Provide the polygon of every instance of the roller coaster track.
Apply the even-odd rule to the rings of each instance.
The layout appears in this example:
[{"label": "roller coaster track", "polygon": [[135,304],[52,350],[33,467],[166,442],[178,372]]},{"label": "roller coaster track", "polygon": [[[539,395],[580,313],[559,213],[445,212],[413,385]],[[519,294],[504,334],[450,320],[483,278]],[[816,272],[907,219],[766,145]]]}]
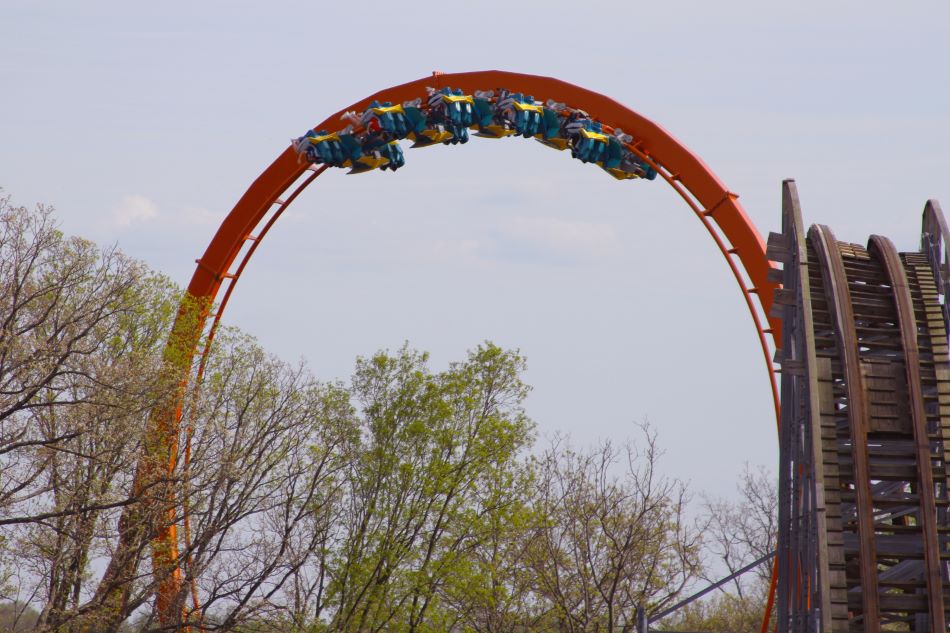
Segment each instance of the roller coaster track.
[{"label": "roller coaster track", "polygon": [[[805,232],[794,182],[783,184],[782,232],[770,234],[767,245],[736,199],[702,160],[654,122],[604,96],[556,79],[498,71],[435,75],[381,91],[334,114],[313,128],[313,144],[339,142],[340,116],[351,110],[362,113],[384,102],[404,105],[426,95],[426,88],[455,88],[466,93],[502,87],[565,103],[597,121],[596,136],[630,137],[623,147],[636,163],[655,172],[681,196],[713,239],[731,269],[749,311],[766,363],[779,422],[779,543],[762,631],[766,631],[775,598],[775,619],[779,633],[903,630],[908,631],[946,631],[950,602],[950,498],[950,370],[947,345],[950,287],[950,231],[937,203],[927,202],[920,251],[900,254],[886,237],[872,236],[866,247],[838,242],[829,228],[815,225]],[[188,380],[200,380],[217,324],[245,267],[267,233],[298,195],[328,169],[328,164],[302,162],[295,147],[288,148],[254,181],[219,228],[197,265],[168,344],[166,366],[179,377],[182,386],[178,399],[152,411],[134,483],[142,489],[174,474],[179,465],[181,406]],[[179,546],[189,544],[187,509],[181,527],[173,490],[152,508],[127,507],[120,521],[120,543],[105,575],[108,580],[134,573],[134,554],[152,539],[157,613],[163,625],[175,626],[190,588],[195,610],[200,613],[198,591],[182,583]],[[112,588],[99,599],[118,604],[122,599]],[[774,363],[780,364],[781,397]]]},{"label": "roller coaster track", "polygon": [[[728,189],[701,159],[659,125],[606,96],[554,78],[499,71],[446,74],[439,73],[380,91],[335,113],[311,129],[342,133],[340,119],[349,111],[364,112],[375,103],[404,104],[426,97],[428,88],[453,88],[468,94],[501,88],[571,106],[604,126],[602,131],[618,139],[621,127],[625,133],[624,150],[650,169],[677,192],[713,239],[735,278],[752,319],[768,373],[777,421],[779,399],[771,352],[781,333],[780,319],[769,314],[777,281],[771,275],[775,267],[765,258],[765,242],[745,213],[736,194]],[[167,344],[166,370],[180,380],[179,398],[154,408],[147,425],[143,451],[137,466],[133,486],[137,492],[175,478],[180,459],[182,401],[188,381],[199,380],[215,329],[242,272],[272,226],[297,196],[328,168],[324,165],[303,163],[294,147],[287,147],[250,186],[224,220],[197,265]],[[178,620],[185,592],[179,555],[181,545],[188,549],[187,512],[182,523],[174,490],[157,496],[165,501],[126,507],[119,521],[120,539],[95,599],[122,608],[121,580],[134,574],[136,552],[152,539],[152,566],[157,588],[156,609],[160,621],[169,627]],[[196,355],[199,360],[196,374],[191,367]]]},{"label": "roller coaster track", "polygon": [[777,612],[779,632],[907,631],[945,631],[950,610],[948,486],[950,450],[950,370],[948,366],[946,294],[946,225],[938,205],[931,200],[925,209],[921,252],[898,253],[889,239],[873,235],[866,246],[838,242],[829,227],[815,225],[805,233],[794,182],[786,181],[783,191],[783,232],[769,235],[768,257],[784,264],[781,289],[776,291],[773,313],[780,312],[784,325],[782,351],[776,356],[781,365],[780,491]]}]

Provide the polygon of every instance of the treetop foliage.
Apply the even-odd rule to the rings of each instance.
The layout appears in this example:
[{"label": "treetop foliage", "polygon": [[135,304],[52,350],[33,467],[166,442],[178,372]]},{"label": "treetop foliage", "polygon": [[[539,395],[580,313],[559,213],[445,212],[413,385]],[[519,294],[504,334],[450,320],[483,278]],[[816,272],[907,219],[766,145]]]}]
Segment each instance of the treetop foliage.
[{"label": "treetop foliage", "polygon": [[[175,599],[176,627],[210,631],[471,632],[631,630],[637,605],[655,609],[671,603],[704,575],[704,531],[720,549],[709,550],[732,565],[759,550],[764,523],[745,522],[738,534],[728,529],[735,507],[713,506],[703,526],[687,519],[688,492],[682,483],[659,474],[656,432],[644,426],[636,442],[577,450],[562,439],[536,450],[537,427],[525,412],[524,356],[485,341],[440,372],[430,368],[428,355],[407,346],[358,358],[349,381],[319,381],[303,363],[290,364],[263,350],[251,336],[223,326],[213,339],[200,382],[194,369],[183,395],[165,346],[183,294],[170,280],[113,249],[61,234],[48,207],[28,210],[0,197],[0,618],[8,630],[77,631],[158,630],[151,548],[157,530],[175,524],[183,589]],[[156,489],[133,486],[145,442],[144,431],[151,410],[181,396],[181,432],[167,475]],[[125,529],[142,532],[124,563],[115,563]],[[146,523],[128,524],[131,509],[157,507]],[[747,498],[763,506],[769,495]],[[758,595],[750,585],[740,597]]]}]

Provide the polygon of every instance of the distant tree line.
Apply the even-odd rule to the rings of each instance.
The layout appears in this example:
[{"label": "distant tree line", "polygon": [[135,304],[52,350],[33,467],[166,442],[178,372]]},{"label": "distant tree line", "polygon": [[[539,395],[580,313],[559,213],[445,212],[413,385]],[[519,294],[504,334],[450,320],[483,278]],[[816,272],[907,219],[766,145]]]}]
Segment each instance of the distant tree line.
[{"label": "distant tree line", "polygon": [[[319,382],[304,365],[284,363],[236,329],[223,328],[215,337],[201,384],[193,378],[185,395],[178,460],[167,483],[175,491],[181,568],[180,621],[164,628],[208,631],[383,632],[632,631],[638,605],[654,611],[670,605],[718,571],[737,569],[773,546],[775,487],[766,471],[748,471],[739,502],[706,499],[700,511],[688,513],[689,492],[683,483],[659,474],[656,433],[641,425],[633,442],[578,449],[562,438],[536,448],[536,428],[525,412],[524,357],[486,342],[440,372],[429,367],[427,355],[407,348],[358,359],[349,382]],[[113,574],[120,534],[123,510],[148,506],[161,492],[132,486],[149,411],[177,393],[178,381],[163,378],[162,353],[182,292],[166,278],[115,250],[61,234],[49,208],[26,209],[0,197],[0,631],[160,631],[154,612],[155,582],[147,538],[134,553],[129,573]],[[671,617],[668,625],[726,631],[758,631],[769,571],[764,569],[715,597]]]}]

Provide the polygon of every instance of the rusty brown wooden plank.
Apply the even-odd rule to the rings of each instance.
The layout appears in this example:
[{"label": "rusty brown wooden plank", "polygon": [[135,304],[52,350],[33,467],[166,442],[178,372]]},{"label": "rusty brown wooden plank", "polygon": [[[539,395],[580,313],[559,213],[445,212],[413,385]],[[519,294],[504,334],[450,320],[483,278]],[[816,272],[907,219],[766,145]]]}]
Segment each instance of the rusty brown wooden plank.
[{"label": "rusty brown wooden plank", "polygon": [[830,363],[818,361],[815,346],[807,246],[797,187],[793,181],[784,181],[782,191],[783,216],[787,217],[791,245],[794,249],[793,260],[798,267],[799,288],[796,300],[801,302],[801,310],[804,353],[804,371],[808,386],[807,396],[811,430],[811,446],[815,501],[816,541],[816,562],[818,569],[821,629],[832,633],[831,579],[827,537],[826,482],[822,454],[821,410],[828,405],[820,399],[827,391],[818,385],[821,378],[831,379]]},{"label": "rusty brown wooden plank", "polygon": [[848,411],[855,475],[854,482],[856,494],[857,525],[859,538],[859,566],[862,589],[861,602],[865,630],[869,633],[880,633],[880,616],[874,533],[873,510],[871,499],[867,446],[868,415],[852,307],[844,264],[834,235],[828,227],[815,224],[809,231],[809,237],[819,258],[827,301],[831,311],[844,372],[848,401]]},{"label": "rusty brown wooden plank", "polygon": [[902,345],[904,350],[904,363],[917,463],[926,583],[929,606],[930,631],[945,630],[946,624],[942,592],[942,581],[940,565],[940,549],[936,527],[937,514],[930,446],[927,430],[927,421],[921,385],[920,360],[917,323],[905,271],[897,251],[892,242],[883,236],[872,235],[869,242],[869,251],[880,257],[889,280],[897,310]]}]

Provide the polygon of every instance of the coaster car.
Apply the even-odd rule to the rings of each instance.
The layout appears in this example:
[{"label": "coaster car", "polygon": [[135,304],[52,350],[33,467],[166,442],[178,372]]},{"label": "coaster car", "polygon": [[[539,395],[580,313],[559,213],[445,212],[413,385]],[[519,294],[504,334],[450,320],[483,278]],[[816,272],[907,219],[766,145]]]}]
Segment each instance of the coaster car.
[{"label": "coaster car", "polygon": [[633,138],[619,129],[607,128],[584,112],[550,100],[543,105],[532,96],[501,89],[496,100],[493,92],[476,91],[474,96],[449,88],[429,89],[428,103],[424,110],[421,98],[396,105],[389,102],[372,101],[364,112],[346,112],[342,118],[350,123],[340,132],[312,131],[292,142],[300,160],[332,166],[350,168],[349,174],[362,173],[376,169],[396,171],[406,163],[398,140],[406,138],[414,141],[412,147],[468,142],[468,128],[475,127],[478,135],[496,138],[517,134],[560,150],[570,148],[573,157],[583,162],[596,164],[617,179],[656,179],[657,171],[629,148]]},{"label": "coaster car", "polygon": [[352,168],[347,173],[348,175],[364,173],[379,168],[384,168],[389,164],[389,159],[381,155],[381,152],[374,152],[362,156],[352,163]]},{"label": "coaster car", "polygon": [[538,137],[543,140],[550,141],[555,139],[567,141],[564,139],[560,138],[562,123],[562,118],[557,111],[546,107],[542,109],[542,114],[538,132]]},{"label": "coaster car", "polygon": [[324,164],[337,167],[348,167],[362,157],[362,151],[361,144],[352,134],[340,132],[330,133],[325,130],[311,131],[294,141],[294,145],[299,157],[315,164]]},{"label": "coaster car", "polygon": [[425,127],[425,117],[418,107],[403,104],[394,106],[389,102],[380,103],[374,100],[360,118],[361,124],[368,133],[378,133],[386,135],[390,140],[407,138],[421,132]]},{"label": "coaster car", "polygon": [[395,171],[405,164],[404,154],[397,140],[381,141],[378,132],[368,136],[363,146],[363,156],[354,162],[348,174],[358,174],[377,169]]},{"label": "coaster car", "polygon": [[420,110],[416,107],[404,104],[395,106],[388,102],[380,104],[374,100],[360,118],[360,122],[364,129],[359,136],[363,158],[353,164],[350,174],[361,173],[377,168],[394,171],[405,164],[404,154],[397,140],[404,138],[413,138],[425,129],[425,120]]},{"label": "coaster car", "polygon": [[[446,144],[466,143],[469,137],[467,129],[475,123],[475,101],[473,96],[463,94],[461,90],[448,88],[443,88],[438,90],[429,88],[430,94],[428,102],[429,112],[426,123],[429,129],[437,129],[439,133],[422,136],[427,136],[431,142],[425,143],[427,145],[439,142]],[[451,136],[446,137],[442,132],[448,132]]]},{"label": "coaster car", "polygon": [[[644,165],[634,154],[624,149],[624,153],[620,161],[614,166],[608,166],[606,163],[601,167],[612,176],[619,180],[642,178],[647,177],[647,172],[648,166]],[[655,171],[652,178],[655,178]]]},{"label": "coaster car", "polygon": [[609,137],[603,133],[601,124],[588,118],[581,113],[572,113],[572,117],[576,114],[580,114],[565,124],[565,129],[571,141],[571,152],[573,157],[585,163],[592,162],[597,163],[602,162],[607,155],[609,146]]},{"label": "coaster car", "polygon": [[584,111],[574,111],[568,114],[562,127],[562,135],[570,141],[572,156],[586,163],[590,162],[595,163],[615,178],[620,179],[645,178],[651,180],[656,178],[657,172],[632,152],[627,149],[626,144],[632,141],[632,137],[616,129],[613,135],[604,133],[601,122],[593,121]]},{"label": "coaster car", "polygon": [[425,147],[437,144],[450,144],[455,137],[454,133],[447,131],[442,125],[435,125],[430,127],[426,127],[423,131],[415,135],[415,140],[411,148]]},{"label": "coaster car", "polygon": [[502,138],[517,133],[498,115],[495,104],[491,101],[494,96],[494,91],[476,91],[474,98],[474,113],[475,125],[478,129],[477,136],[488,138]]},{"label": "coaster car", "polygon": [[495,107],[496,111],[496,116],[510,126],[517,134],[530,138],[538,134],[542,123],[543,115],[543,106],[535,102],[533,96],[526,96],[521,93],[511,93],[506,90],[501,90]]},{"label": "coaster car", "polygon": [[655,169],[630,151],[624,150],[624,155],[617,167],[613,168],[603,167],[606,171],[616,178],[621,179],[643,178],[649,180],[655,180],[657,173]]}]

